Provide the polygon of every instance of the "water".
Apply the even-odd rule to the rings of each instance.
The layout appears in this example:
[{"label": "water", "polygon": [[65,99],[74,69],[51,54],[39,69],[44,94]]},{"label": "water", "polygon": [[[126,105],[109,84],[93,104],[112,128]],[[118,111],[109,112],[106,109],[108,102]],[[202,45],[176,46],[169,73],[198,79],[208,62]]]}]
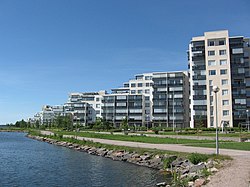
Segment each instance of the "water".
[{"label": "water", "polygon": [[53,145],[27,138],[26,138],[24,133],[0,132],[0,187],[11,186],[21,187],[52,186],[70,186],[75,187],[79,186],[88,187],[92,186],[95,187],[103,186],[113,187],[117,186],[121,187],[132,186],[155,186],[156,182],[163,182],[163,177],[159,175],[159,172],[145,167],[141,167],[131,164],[112,160],[98,156],[90,155],[86,153],[80,152],[63,147]]}]

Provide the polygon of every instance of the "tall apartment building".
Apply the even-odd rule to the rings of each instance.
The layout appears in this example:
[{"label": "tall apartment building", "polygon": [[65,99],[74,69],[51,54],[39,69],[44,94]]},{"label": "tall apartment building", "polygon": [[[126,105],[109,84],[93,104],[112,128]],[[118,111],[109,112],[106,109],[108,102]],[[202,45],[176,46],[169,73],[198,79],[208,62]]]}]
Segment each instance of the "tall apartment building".
[{"label": "tall apartment building", "polygon": [[[197,37],[193,37],[189,46],[188,56],[189,60],[190,84],[190,108],[191,114],[190,127],[194,127],[202,121],[206,127],[215,127],[216,116],[218,116],[218,125],[220,126],[225,122],[232,127],[245,122],[247,117],[247,112],[250,108],[250,91],[249,56],[250,52],[249,39],[242,37],[244,36],[229,37],[227,29],[222,31],[206,32],[205,31],[204,36]],[[215,96],[212,90],[213,86],[218,86],[220,90],[217,94],[217,101],[218,113],[215,115]]]},{"label": "tall apartment building", "polygon": [[101,110],[102,102],[102,98],[106,91],[100,91],[98,92],[94,92],[74,93],[70,93],[69,96],[68,101],[65,105],[66,109],[66,113],[70,113],[74,116],[75,120],[76,121],[80,122],[82,124],[86,125],[90,123],[94,123],[96,119],[96,117],[102,117]]},{"label": "tall apartment building", "polygon": [[169,72],[153,73],[153,102],[153,119],[154,125],[158,126],[169,127],[174,127],[183,128],[189,126],[189,86],[188,73],[180,71],[181,72]]},{"label": "tall apartment building", "polygon": [[114,126],[119,127],[124,119],[127,119],[128,125],[136,127],[141,126],[145,126],[145,119],[143,118],[145,115],[145,96],[141,94],[119,93],[112,93],[103,96],[103,104],[102,108],[103,112],[102,113],[103,119],[104,119],[114,124]]},{"label": "tall apartment building", "polygon": [[143,116],[144,120],[151,125],[151,124],[153,117],[153,109],[152,111],[153,103],[153,73],[142,73],[144,74],[139,74],[135,75],[135,78],[128,81],[129,82],[124,83],[124,89],[128,89],[130,94],[143,94],[145,97],[145,116]]}]

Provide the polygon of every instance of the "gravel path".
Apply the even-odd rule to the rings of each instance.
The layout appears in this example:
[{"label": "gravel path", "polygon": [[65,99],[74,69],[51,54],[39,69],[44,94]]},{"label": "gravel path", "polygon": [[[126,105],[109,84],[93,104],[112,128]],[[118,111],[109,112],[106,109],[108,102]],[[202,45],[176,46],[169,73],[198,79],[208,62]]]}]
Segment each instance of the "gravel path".
[{"label": "gravel path", "polygon": [[[166,138],[170,138],[185,139],[202,140],[215,140],[215,135],[213,136],[200,136],[184,135],[168,135],[152,134],[146,134],[146,133],[143,135],[150,137]],[[239,142],[239,137],[224,137],[220,136],[220,133],[219,136],[219,140],[226,141],[232,141]],[[93,133],[106,134],[110,134],[110,132],[97,132],[89,131],[87,132]],[[115,134],[119,135],[123,135],[125,134],[120,132],[116,132],[112,134],[116,135]],[[136,135],[140,136],[142,134],[134,133],[129,133],[129,135]]]},{"label": "gravel path", "polygon": [[[211,181],[205,187],[250,187],[250,151],[245,151],[225,149],[220,149],[220,154],[227,155],[233,157],[233,161],[228,162],[225,167],[219,170],[215,175],[211,177]],[[93,138],[87,138],[78,136],[77,139],[82,140],[89,140],[95,142],[99,142],[101,143],[115,145],[132,147],[145,148],[164,150],[174,151],[179,152],[195,152],[207,154],[211,154],[215,153],[215,149],[211,148],[193,147],[181,145],[171,144],[152,144],[148,143],[132,142],[112,140]],[[51,134],[51,132],[47,131],[40,132],[47,135]],[[67,135],[64,137],[73,137],[75,136]]]}]

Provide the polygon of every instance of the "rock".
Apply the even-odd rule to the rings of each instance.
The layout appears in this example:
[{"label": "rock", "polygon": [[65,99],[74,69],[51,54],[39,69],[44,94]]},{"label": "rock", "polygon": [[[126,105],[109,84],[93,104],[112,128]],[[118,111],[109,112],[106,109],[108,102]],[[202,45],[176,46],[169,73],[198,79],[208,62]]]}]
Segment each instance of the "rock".
[{"label": "rock", "polygon": [[161,158],[152,158],[154,159],[148,160],[148,167],[149,167],[157,169],[161,169],[163,166],[163,161],[162,163]]},{"label": "rock", "polygon": [[208,160],[207,164],[206,162],[205,164],[207,168],[211,168],[214,167],[214,161],[212,160]]},{"label": "rock", "polygon": [[172,166],[175,167],[179,167],[183,164],[184,160],[183,158],[178,158],[172,162]]},{"label": "rock", "polygon": [[204,163],[199,163],[199,164],[191,166],[189,170],[192,174],[192,172],[197,172],[207,167],[205,165]]},{"label": "rock", "polygon": [[193,181],[189,181],[188,183],[188,187],[193,187],[194,186],[194,182]]},{"label": "rock", "polygon": [[143,155],[139,157],[143,160],[149,160],[150,158],[150,156],[148,155]]},{"label": "rock", "polygon": [[205,182],[205,179],[201,179],[203,178],[200,179],[196,179],[194,183],[194,187],[200,187],[205,184],[206,180]]},{"label": "rock", "polygon": [[164,186],[165,187],[167,185],[166,182],[160,182],[162,183],[157,183],[156,186],[163,187]]},{"label": "rock", "polygon": [[213,167],[214,168],[209,168],[208,171],[213,173],[218,172],[218,169],[217,169]]},{"label": "rock", "polygon": [[139,158],[140,156],[141,155],[134,153],[136,154],[132,154],[132,158]]},{"label": "rock", "polygon": [[130,154],[127,152],[125,153],[124,154],[122,160],[123,161],[127,161],[131,158],[132,154]]},{"label": "rock", "polygon": [[193,164],[188,160],[184,160],[182,164],[180,165],[185,168],[189,168],[193,166]]},{"label": "rock", "polygon": [[107,152],[105,148],[100,148],[96,150],[96,154],[99,156],[104,156],[108,153]]},{"label": "rock", "polygon": [[183,175],[189,173],[189,169],[184,169],[182,170],[181,171],[182,176]]}]

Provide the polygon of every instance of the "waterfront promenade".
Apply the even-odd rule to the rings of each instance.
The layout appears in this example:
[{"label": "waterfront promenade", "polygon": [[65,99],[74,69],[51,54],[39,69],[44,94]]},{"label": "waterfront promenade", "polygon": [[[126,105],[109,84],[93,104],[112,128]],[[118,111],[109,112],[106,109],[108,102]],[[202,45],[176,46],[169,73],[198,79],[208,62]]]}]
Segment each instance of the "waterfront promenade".
[{"label": "waterfront promenade", "polygon": [[[245,151],[225,149],[220,149],[220,154],[232,156],[233,161],[227,163],[221,170],[211,177],[211,181],[205,186],[210,187],[218,187],[216,186],[225,187],[223,186],[230,187],[234,187],[238,186],[243,187],[249,187],[250,175],[250,151]],[[144,148],[154,149],[165,150],[180,152],[196,152],[206,154],[211,154],[215,153],[215,149],[211,148],[194,147],[174,144],[155,144],[135,142],[123,141],[94,138],[89,138],[77,136],[77,140],[87,140],[100,143],[114,145],[133,147]],[[49,131],[41,131],[42,134],[47,135],[53,135],[53,133]],[[64,135],[64,137],[74,137],[76,136],[70,135]]]}]

